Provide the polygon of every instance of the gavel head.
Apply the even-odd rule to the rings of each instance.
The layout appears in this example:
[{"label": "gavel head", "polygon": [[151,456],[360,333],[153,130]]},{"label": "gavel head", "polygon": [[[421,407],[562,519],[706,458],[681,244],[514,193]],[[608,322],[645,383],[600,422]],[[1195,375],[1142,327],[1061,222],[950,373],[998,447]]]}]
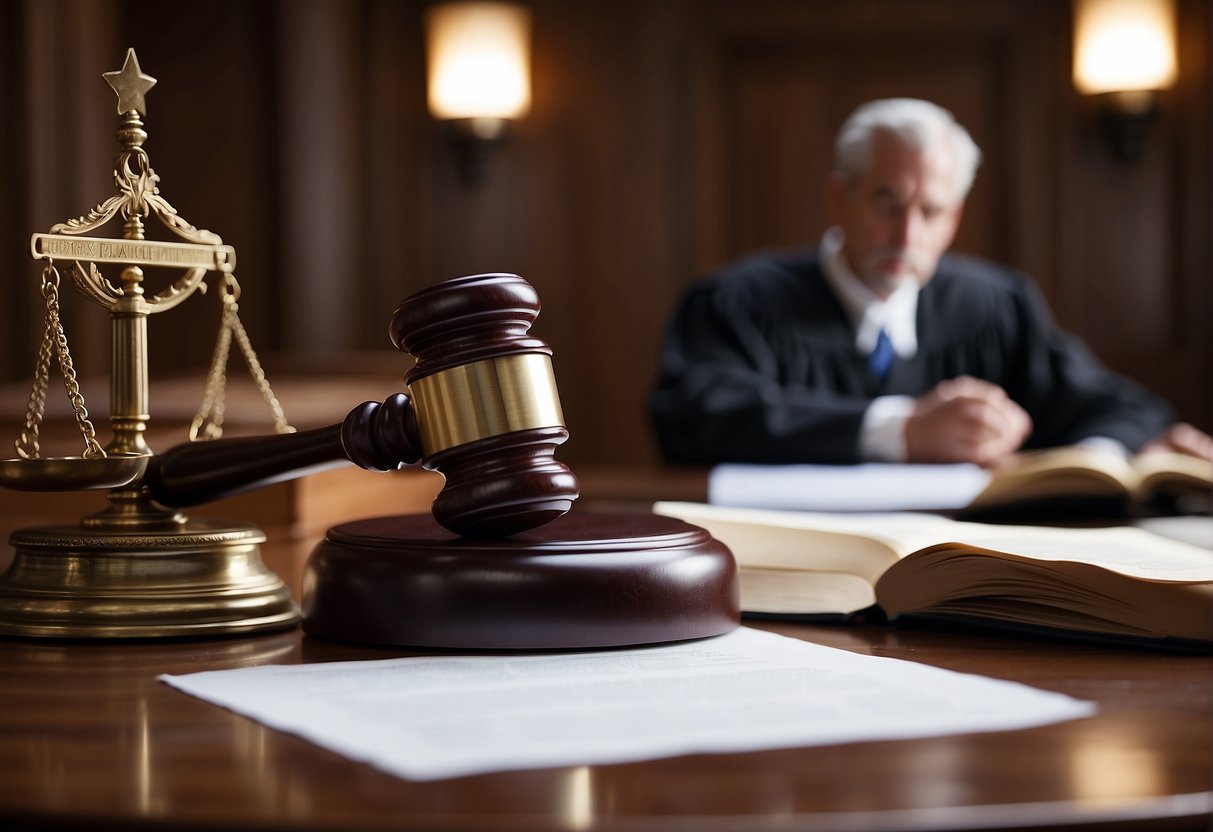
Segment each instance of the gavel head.
[{"label": "gavel head", "polygon": [[566,513],[579,494],[579,483],[568,467],[554,458],[554,449],[568,438],[555,384],[550,346],[528,333],[541,308],[536,290],[522,278],[509,274],[484,274],[444,281],[408,297],[394,313],[389,329],[393,344],[417,358],[404,378],[415,410],[424,468],[442,473],[447,482],[432,506],[436,521],[464,537],[500,537],[538,527]]}]

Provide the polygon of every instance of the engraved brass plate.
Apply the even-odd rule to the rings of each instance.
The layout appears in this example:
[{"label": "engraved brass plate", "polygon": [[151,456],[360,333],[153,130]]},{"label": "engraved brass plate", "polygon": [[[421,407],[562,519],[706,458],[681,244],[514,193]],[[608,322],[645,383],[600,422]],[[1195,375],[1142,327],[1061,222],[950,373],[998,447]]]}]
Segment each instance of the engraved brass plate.
[{"label": "engraved brass plate", "polygon": [[408,387],[416,408],[423,454],[427,456],[469,442],[516,431],[542,427],[563,426],[564,420],[559,400],[550,356],[542,354],[521,354],[486,360],[448,369],[415,381]]},{"label": "engraved brass plate", "polygon": [[53,234],[34,233],[30,242],[31,254],[36,258],[49,257],[62,260],[77,260],[98,263],[127,264],[174,268],[199,268],[226,273],[234,272],[236,261],[235,251],[233,246],[158,241],[66,236]]}]

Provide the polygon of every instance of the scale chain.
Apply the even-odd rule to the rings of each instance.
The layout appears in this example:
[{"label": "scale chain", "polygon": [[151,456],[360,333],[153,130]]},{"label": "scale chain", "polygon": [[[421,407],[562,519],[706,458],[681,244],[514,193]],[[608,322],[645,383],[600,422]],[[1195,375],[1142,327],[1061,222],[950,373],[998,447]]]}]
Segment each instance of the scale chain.
[{"label": "scale chain", "polygon": [[46,301],[46,325],[36,364],[35,375],[25,423],[16,446],[17,454],[26,460],[40,456],[39,431],[45,412],[45,403],[49,385],[49,370],[52,354],[56,356],[76,421],[85,443],[84,458],[106,458],[106,453],[96,440],[95,429],[90,420],[71,357],[65,330],[62,325],[59,308],[59,293],[60,275],[49,257],[42,271],[42,293]]},{"label": "scale chain", "polygon": [[230,352],[231,341],[234,336],[258,391],[269,409],[277,433],[292,433],[295,429],[289,425],[279,402],[274,394],[245,329],[238,315],[238,302],[240,288],[233,273],[224,274],[223,282],[219,293],[223,306],[220,328],[207,377],[203,400],[190,428],[189,437],[191,441],[216,439],[221,436],[225,408],[226,368]]},{"label": "scale chain", "polygon": [[40,445],[39,441],[40,425],[43,418],[49,383],[49,364],[54,351],[52,322],[48,313],[43,338],[40,344],[31,393],[25,417],[25,421],[16,444],[16,452],[21,459],[34,459],[40,457]]}]

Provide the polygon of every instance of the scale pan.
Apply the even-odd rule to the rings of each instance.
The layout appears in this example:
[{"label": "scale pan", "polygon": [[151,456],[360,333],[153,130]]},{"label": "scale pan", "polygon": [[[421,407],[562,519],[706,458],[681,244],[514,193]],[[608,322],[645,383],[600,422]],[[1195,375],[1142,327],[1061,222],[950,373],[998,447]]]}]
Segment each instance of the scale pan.
[{"label": "scale pan", "polygon": [[14,490],[31,491],[55,491],[117,488],[128,484],[143,476],[151,456],[138,454],[113,453],[106,457],[54,457],[25,459],[15,458],[0,460],[0,486]]}]

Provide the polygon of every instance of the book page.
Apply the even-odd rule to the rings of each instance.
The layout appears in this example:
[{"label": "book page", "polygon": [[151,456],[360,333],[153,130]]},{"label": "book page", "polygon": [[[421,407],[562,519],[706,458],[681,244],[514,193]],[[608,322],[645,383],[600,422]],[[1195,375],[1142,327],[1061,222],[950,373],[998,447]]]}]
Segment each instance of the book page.
[{"label": "book page", "polygon": [[986,526],[975,532],[967,532],[952,542],[974,545],[997,552],[1018,555],[1038,560],[1072,562],[1090,564],[1133,577],[1166,582],[1213,582],[1213,552],[1187,543],[1167,539],[1136,528],[1124,527],[1096,529],[1075,529],[1023,526]]},{"label": "book page", "polygon": [[1178,453],[1157,451],[1135,455],[1131,461],[1131,465],[1141,480],[1142,498],[1155,488],[1175,487],[1207,490],[1213,487],[1213,464],[1193,456]]},{"label": "book page", "polygon": [[[957,543],[1044,560],[1090,563],[1130,576],[1161,581],[1213,581],[1213,552],[1131,527],[1080,529],[1018,525],[996,525],[957,521],[932,515],[903,513],[835,514],[734,509],[691,503],[658,503],[653,507],[656,513],[668,514],[705,527],[711,533],[719,522],[751,525],[754,529],[746,538],[722,539],[742,565],[833,569],[840,572],[846,561],[846,544],[840,536],[837,541],[838,553],[813,552],[809,544],[823,541],[812,532],[826,532],[882,542],[903,557],[914,551],[945,543]],[[764,551],[763,526],[801,536],[801,543],[784,555]]]},{"label": "book page", "polygon": [[1213,551],[1213,515],[1199,515],[1140,518],[1134,522],[1134,526],[1161,537],[1184,542]]},{"label": "book page", "polygon": [[847,615],[870,607],[877,603],[873,583],[856,575],[836,572],[747,567],[739,570],[740,608],[747,613],[806,614],[826,614]]},{"label": "book page", "polygon": [[713,467],[709,474],[709,503],[724,506],[827,512],[861,511],[866,512],[930,510],[939,511],[958,510],[967,507],[988,484],[991,476],[987,470],[968,464],[945,465],[868,463],[857,465],[764,465],[726,464]]},{"label": "book page", "polygon": [[834,513],[735,508],[683,502],[660,502],[653,505],[654,513],[676,517],[706,529],[731,549],[739,564],[747,566],[853,572],[873,580],[896,560],[916,550],[942,541],[955,539],[966,532],[979,535],[987,527],[981,524],[958,521],[931,514],[866,512]]},{"label": "book page", "polygon": [[159,677],[178,689],[402,778],[428,780],[504,770],[627,762],[696,753],[739,752],[1028,728],[1093,715],[1096,706],[1063,695],[896,659],[863,655],[750,629],[740,629],[724,636],[675,645],[588,653],[431,657],[289,666],[266,666]]},{"label": "book page", "polygon": [[1126,495],[1137,487],[1138,475],[1126,459],[1102,448],[1076,445],[1017,454],[1010,463],[994,471],[988,486],[974,499],[973,504],[978,507],[1018,501],[1064,496]]}]

